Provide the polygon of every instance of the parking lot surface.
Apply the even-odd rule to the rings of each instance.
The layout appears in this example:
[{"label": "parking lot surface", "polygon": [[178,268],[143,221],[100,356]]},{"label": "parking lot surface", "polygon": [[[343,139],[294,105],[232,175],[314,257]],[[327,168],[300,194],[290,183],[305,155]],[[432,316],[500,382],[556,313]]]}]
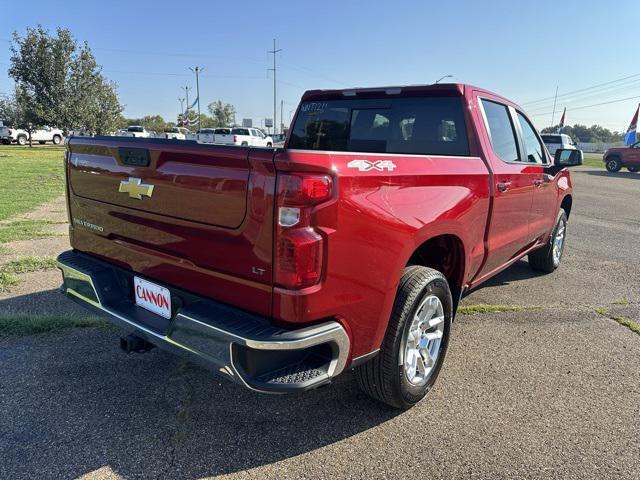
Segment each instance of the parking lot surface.
[{"label": "parking lot surface", "polygon": [[[637,206],[640,195],[640,174],[611,174],[587,167],[574,170],[575,199],[569,222],[568,243],[560,270],[550,275],[535,274],[523,260],[465,298],[462,305],[499,304],[532,308],[514,312],[457,316],[443,372],[426,400],[407,412],[394,411],[359,393],[352,374],[345,374],[328,387],[303,394],[270,397],[249,392],[162,351],[127,355],[119,350],[117,331],[92,329],[0,340],[0,478],[202,478],[220,475],[232,478],[605,478],[640,478],[640,336],[612,319],[620,316],[640,322],[640,217]],[[41,292],[0,300],[0,311],[75,308],[50,286]]]}]

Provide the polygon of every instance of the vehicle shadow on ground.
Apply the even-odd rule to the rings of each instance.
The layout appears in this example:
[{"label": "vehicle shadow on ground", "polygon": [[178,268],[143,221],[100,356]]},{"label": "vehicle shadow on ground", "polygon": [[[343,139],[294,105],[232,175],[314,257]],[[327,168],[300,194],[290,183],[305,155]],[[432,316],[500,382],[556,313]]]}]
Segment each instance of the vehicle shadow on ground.
[{"label": "vehicle shadow on ground", "polygon": [[475,288],[465,293],[465,296],[489,287],[505,286],[513,283],[527,280],[546,275],[545,273],[533,270],[526,259],[521,259],[505,270],[481,284]]},{"label": "vehicle shadow on ground", "polygon": [[632,172],[627,171],[611,172],[599,170],[591,170],[583,172],[589,175],[604,177],[612,177],[632,179],[636,179],[640,180],[640,174]]},{"label": "vehicle shadow on ground", "polygon": [[[358,390],[353,373],[342,374],[331,386],[304,393],[279,396],[257,394],[218,377],[197,366],[157,349],[145,354],[126,354],[118,349],[118,331],[89,328],[60,333],[1,340],[3,374],[0,378],[0,403],[7,414],[0,422],[4,469],[13,464],[26,478],[39,476],[43,472],[57,472],[54,476],[75,478],[106,466],[124,478],[155,476],[167,478],[194,478],[236,472],[272,463],[312,451],[360,433],[391,419],[400,413],[370,399]],[[36,301],[33,296],[48,295],[52,292],[24,296],[23,301]]]}]

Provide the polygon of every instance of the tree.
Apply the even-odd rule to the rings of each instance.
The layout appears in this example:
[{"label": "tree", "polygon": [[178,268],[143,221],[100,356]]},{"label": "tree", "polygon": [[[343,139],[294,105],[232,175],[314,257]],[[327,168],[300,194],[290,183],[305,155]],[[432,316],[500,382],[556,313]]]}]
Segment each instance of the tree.
[{"label": "tree", "polygon": [[0,120],[3,121],[5,125],[10,126],[21,125],[24,121],[23,114],[18,107],[15,97],[5,96],[7,97],[0,98]]},{"label": "tree", "polygon": [[[577,124],[572,126],[568,125],[563,128],[562,133],[568,135],[576,141],[580,142],[597,143],[601,142],[610,143],[621,141],[624,136],[622,133],[616,131],[612,132],[610,130],[599,125],[592,125],[590,128],[585,125]],[[559,125],[548,127],[541,130],[541,133],[549,133],[553,134],[558,133]]]},{"label": "tree", "polygon": [[230,104],[224,104],[221,100],[217,100],[217,101],[209,104],[208,107],[209,112],[213,118],[214,127],[226,127],[230,126],[234,123],[235,115],[235,108]]},{"label": "tree", "polygon": [[16,95],[15,100],[19,109],[24,112],[23,122],[39,126],[47,125],[56,126],[68,131],[74,128],[81,128],[92,133],[105,133],[116,128],[118,118],[123,109],[117,97],[116,85],[105,78],[90,49],[86,42],[80,47],[67,29],[58,28],[54,37],[41,26],[34,28],[28,28],[25,36],[21,37],[14,31],[11,52],[9,74],[16,83]]}]

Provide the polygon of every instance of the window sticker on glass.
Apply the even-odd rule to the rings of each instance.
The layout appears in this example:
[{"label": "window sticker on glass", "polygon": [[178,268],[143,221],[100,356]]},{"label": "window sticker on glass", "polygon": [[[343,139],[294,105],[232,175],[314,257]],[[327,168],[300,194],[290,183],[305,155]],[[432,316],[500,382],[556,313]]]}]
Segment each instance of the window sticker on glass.
[{"label": "window sticker on glass", "polygon": [[327,103],[325,102],[306,102],[308,103],[304,103],[301,107],[301,111],[305,113],[319,112],[324,111],[327,107]]}]

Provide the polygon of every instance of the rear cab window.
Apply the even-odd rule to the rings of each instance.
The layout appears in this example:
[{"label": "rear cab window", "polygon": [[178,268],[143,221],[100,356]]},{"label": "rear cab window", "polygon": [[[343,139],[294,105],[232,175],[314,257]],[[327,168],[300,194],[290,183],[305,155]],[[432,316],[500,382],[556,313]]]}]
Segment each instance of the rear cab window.
[{"label": "rear cab window", "polygon": [[307,101],[302,103],[290,136],[288,147],[292,149],[378,153],[465,156],[470,154],[463,110],[462,98],[458,96],[425,96],[417,97]]}]

